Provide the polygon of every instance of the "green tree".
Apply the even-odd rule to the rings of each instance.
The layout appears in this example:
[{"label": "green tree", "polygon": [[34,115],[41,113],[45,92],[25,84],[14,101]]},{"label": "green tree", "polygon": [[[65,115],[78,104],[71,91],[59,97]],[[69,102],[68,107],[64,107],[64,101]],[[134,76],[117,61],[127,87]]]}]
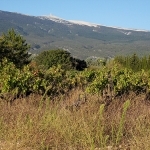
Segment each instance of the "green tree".
[{"label": "green tree", "polygon": [[75,58],[72,57],[69,52],[59,49],[58,50],[54,50],[44,51],[40,53],[36,58],[35,56],[35,61],[37,64],[39,66],[44,69],[48,69],[53,66],[56,66],[61,65],[62,69],[67,69],[65,70],[74,69],[81,71],[85,69],[83,68],[87,68],[87,65],[85,61],[83,60],[82,60]]},{"label": "green tree", "polygon": [[6,58],[10,61],[14,63],[16,66],[20,68],[21,67],[24,65],[29,63],[29,59],[30,55],[28,52],[28,51],[30,47],[26,42],[21,35],[14,33],[16,32],[12,29],[10,30],[9,30],[7,34],[2,33],[4,34],[0,37],[0,61],[1,61],[5,58]]},{"label": "green tree", "polygon": [[140,60],[138,56],[134,53],[131,57],[130,60],[130,66],[133,71],[139,71],[140,69]]},{"label": "green tree", "polygon": [[70,69],[72,66],[72,61],[71,63],[72,57],[71,58],[70,53],[66,51],[58,49],[59,50],[54,50],[44,51],[39,54],[35,59],[36,63],[44,69],[48,69],[53,66],[57,66],[60,65],[64,68],[66,69]]},{"label": "green tree", "polygon": [[146,56],[143,56],[141,59],[141,69],[148,70],[148,60]]}]

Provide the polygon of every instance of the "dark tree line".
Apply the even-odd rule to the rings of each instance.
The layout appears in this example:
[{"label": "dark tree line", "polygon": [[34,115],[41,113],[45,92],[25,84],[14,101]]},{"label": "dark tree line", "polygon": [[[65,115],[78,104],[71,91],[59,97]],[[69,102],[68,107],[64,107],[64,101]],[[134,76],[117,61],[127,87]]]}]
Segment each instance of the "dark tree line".
[{"label": "dark tree line", "polygon": [[124,66],[124,67],[132,69],[134,71],[139,71],[143,69],[146,70],[150,70],[150,55],[148,56],[146,56],[140,57],[135,54],[134,54],[130,56],[119,56],[115,57],[114,61]]}]

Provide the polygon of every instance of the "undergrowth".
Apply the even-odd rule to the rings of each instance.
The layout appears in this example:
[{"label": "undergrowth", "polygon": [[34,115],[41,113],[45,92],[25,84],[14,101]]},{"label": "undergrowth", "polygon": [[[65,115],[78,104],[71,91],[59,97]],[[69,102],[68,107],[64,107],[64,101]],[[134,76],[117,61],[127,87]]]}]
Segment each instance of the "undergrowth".
[{"label": "undergrowth", "polygon": [[[148,150],[150,146],[150,112],[149,105],[144,102],[144,96],[140,95],[136,96],[131,94],[125,97],[113,99],[109,105],[106,105],[103,99],[97,100],[97,96],[87,95],[87,100],[79,105],[74,105],[79,95],[83,91],[78,90],[71,92],[65,97],[61,97],[57,98],[57,101],[51,101],[48,97],[44,100],[42,106],[41,103],[42,96],[35,94],[33,94],[27,97],[15,100],[10,107],[5,101],[0,101],[0,148],[4,150],[49,150],[53,149],[64,150],[80,150],[87,149],[85,150],[108,149],[119,149]],[[71,107],[76,107],[73,109],[68,109]]]}]

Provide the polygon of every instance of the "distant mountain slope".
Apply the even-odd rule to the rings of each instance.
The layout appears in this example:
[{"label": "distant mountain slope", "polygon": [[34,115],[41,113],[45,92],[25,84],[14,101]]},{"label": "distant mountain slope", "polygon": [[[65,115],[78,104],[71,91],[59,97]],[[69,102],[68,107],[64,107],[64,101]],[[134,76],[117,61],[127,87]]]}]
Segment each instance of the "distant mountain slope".
[{"label": "distant mountain slope", "polygon": [[31,53],[38,53],[43,50],[58,48],[62,48],[66,50],[70,51],[73,56],[84,59],[91,56],[102,57],[112,57],[116,55],[125,54],[131,54],[135,52],[141,55],[145,55],[150,54],[150,32],[148,31],[135,30],[131,29],[126,29],[114,27],[110,27],[89,23],[82,21],[68,21],[51,15],[49,16],[30,16],[22,14],[2,11],[0,11],[0,33],[9,31],[7,29],[13,28],[23,36],[31,46]]}]

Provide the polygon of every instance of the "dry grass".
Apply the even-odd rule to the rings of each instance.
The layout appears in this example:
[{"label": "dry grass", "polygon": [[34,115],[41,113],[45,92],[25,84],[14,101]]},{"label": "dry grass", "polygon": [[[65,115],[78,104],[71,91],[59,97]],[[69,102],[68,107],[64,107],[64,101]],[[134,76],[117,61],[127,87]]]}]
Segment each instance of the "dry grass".
[{"label": "dry grass", "polygon": [[[57,102],[52,102],[47,98],[42,104],[40,101],[43,97],[36,95],[30,95],[29,97],[23,98],[16,100],[10,107],[4,101],[0,101],[0,149],[5,150],[49,150],[53,149],[64,150],[94,150],[98,149],[125,150],[149,150],[150,146],[150,107],[144,100],[144,95],[137,96],[130,94],[121,98],[117,98],[113,100],[105,105],[104,104],[107,100],[98,100],[97,96],[87,95],[85,96],[83,92],[79,90],[71,91],[66,97],[61,98],[57,98]],[[130,106],[125,113],[124,119],[122,115],[124,110],[123,105],[126,100],[130,100]],[[78,103],[79,98],[80,102]]]}]

